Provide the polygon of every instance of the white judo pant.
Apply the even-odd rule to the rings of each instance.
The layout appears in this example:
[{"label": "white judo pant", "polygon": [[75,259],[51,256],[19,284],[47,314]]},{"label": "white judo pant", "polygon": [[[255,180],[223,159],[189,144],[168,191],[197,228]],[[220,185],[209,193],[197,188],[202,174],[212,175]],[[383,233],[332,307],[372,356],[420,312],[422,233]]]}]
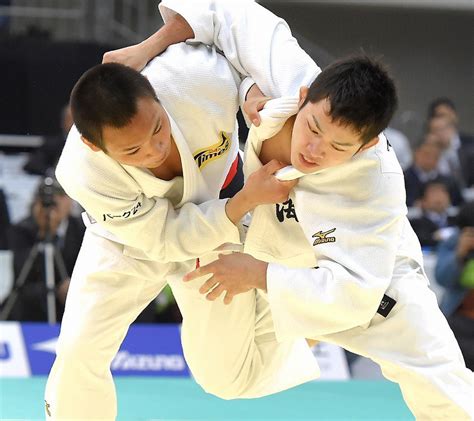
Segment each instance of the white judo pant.
[{"label": "white judo pant", "polygon": [[[319,374],[319,368],[305,340],[280,343],[276,341],[268,304],[253,291],[236,297],[230,305],[224,305],[222,299],[211,302],[197,291],[202,282],[183,283],[180,276],[170,276],[158,280],[159,266],[153,262],[133,259],[124,255],[122,245],[96,235],[87,229],[72,277],[56,352],[56,358],[47,382],[45,396],[47,417],[53,420],[90,419],[113,420],[116,416],[116,395],[110,366],[131,324],[139,314],[159,293],[168,280],[183,316],[182,342],[186,360],[197,382],[208,392],[226,399],[259,397],[280,391],[316,378]],[[152,342],[161,338],[149,338]]]},{"label": "white judo pant", "polygon": [[[379,364],[385,377],[399,385],[405,401],[417,420],[434,420],[457,421],[474,419],[474,373],[466,367],[458,344],[444,316],[439,309],[435,295],[428,287],[428,281],[420,269],[415,263],[412,269],[393,282],[385,294],[398,301],[386,318],[377,313],[368,326],[359,327],[317,338],[322,341],[334,343],[350,351],[368,358]],[[390,414],[381,414],[381,418],[390,416]]]}]

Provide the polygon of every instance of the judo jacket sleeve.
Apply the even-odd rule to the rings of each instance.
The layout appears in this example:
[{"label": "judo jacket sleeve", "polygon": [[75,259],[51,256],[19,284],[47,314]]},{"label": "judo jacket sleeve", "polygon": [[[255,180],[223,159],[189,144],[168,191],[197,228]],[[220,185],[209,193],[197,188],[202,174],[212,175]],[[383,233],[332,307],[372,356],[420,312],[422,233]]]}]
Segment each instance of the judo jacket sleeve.
[{"label": "judo jacket sleeve", "polygon": [[210,200],[198,205],[193,203],[185,203],[181,208],[175,208],[169,199],[161,197],[148,197],[133,178],[128,175],[118,163],[108,160],[106,165],[94,166],[92,160],[84,161],[85,168],[73,178],[69,169],[67,159],[59,161],[56,171],[56,176],[68,195],[81,204],[86,211],[91,224],[91,230],[96,225],[116,237],[117,241],[129,247],[130,253],[144,259],[166,263],[184,261],[198,257],[227,242],[240,243],[239,229],[228,218],[225,211],[226,200]]},{"label": "judo jacket sleeve", "polygon": [[241,103],[254,80],[265,95],[275,97],[297,95],[301,86],[309,86],[319,73],[320,69],[306,52],[301,49],[285,21],[253,1],[243,0],[233,1],[205,0],[182,1],[178,0],[163,0],[158,6],[165,22],[175,14],[180,14],[194,30],[195,38],[186,42],[197,42],[216,46],[239,73],[245,77],[250,77],[253,81],[244,80],[241,86]]}]

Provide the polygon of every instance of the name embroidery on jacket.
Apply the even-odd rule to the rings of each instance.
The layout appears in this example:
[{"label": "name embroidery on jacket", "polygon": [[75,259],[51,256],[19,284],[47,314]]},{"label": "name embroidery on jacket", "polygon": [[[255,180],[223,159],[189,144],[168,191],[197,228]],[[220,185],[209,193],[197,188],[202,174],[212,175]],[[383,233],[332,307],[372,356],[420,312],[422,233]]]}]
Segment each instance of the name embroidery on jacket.
[{"label": "name embroidery on jacket", "polygon": [[220,140],[215,144],[205,148],[199,150],[193,153],[194,160],[201,171],[206,165],[224,155],[229,149],[231,145],[231,134],[223,132],[219,133]]},{"label": "name embroidery on jacket", "polygon": [[334,237],[328,237],[328,235],[332,233],[337,229],[335,228],[329,230],[324,232],[320,231],[312,235],[312,238],[316,238],[315,239],[313,243],[313,246],[320,244],[336,242],[336,238]]},{"label": "name embroidery on jacket", "polygon": [[139,210],[142,206],[141,202],[137,202],[137,203],[132,209],[122,212],[124,213],[114,215],[109,213],[101,215],[103,216],[103,219],[104,223],[108,219],[113,219],[120,218],[127,219],[131,216],[134,216]]}]

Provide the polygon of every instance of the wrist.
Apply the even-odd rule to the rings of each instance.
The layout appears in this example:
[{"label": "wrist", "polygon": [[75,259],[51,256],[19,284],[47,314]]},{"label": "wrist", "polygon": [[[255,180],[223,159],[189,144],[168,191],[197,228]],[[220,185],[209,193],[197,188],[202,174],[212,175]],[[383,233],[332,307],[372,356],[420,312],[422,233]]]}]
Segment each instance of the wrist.
[{"label": "wrist", "polygon": [[256,284],[256,288],[264,291],[267,292],[267,281],[266,277],[268,265],[268,262],[258,261],[258,266],[257,271],[258,275]]},{"label": "wrist", "polygon": [[249,89],[247,92],[245,99],[247,100],[255,98],[265,98],[265,96],[261,90],[259,88],[255,82]]},{"label": "wrist", "polygon": [[248,199],[246,195],[241,191],[240,191],[231,198],[227,200],[225,207],[225,211],[228,218],[235,226],[244,216],[244,215],[255,207]]},{"label": "wrist", "polygon": [[237,203],[238,207],[242,210],[244,214],[253,210],[257,205],[257,204],[246,191],[246,187],[244,184],[244,187],[234,195],[232,199]]}]

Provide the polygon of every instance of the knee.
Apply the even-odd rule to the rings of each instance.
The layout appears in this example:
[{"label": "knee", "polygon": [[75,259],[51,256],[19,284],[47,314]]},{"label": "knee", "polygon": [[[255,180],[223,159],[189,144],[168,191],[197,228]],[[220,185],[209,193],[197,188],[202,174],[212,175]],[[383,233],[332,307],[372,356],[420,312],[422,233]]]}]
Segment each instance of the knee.
[{"label": "knee", "polygon": [[205,371],[198,370],[193,372],[193,376],[195,380],[202,388],[205,392],[226,400],[236,399],[240,398],[245,389],[245,385],[242,380],[238,378],[232,379],[228,373],[209,370]]},{"label": "knee", "polygon": [[213,395],[221,399],[227,400],[240,399],[242,391],[234,384],[223,382],[200,382],[196,380],[198,382],[205,392]]},{"label": "knee", "polygon": [[71,368],[71,369],[80,367],[84,368],[92,364],[96,364],[99,356],[103,354],[94,343],[93,341],[89,341],[80,335],[75,334],[73,335],[60,335],[56,347],[56,362],[63,362],[65,367]]}]

